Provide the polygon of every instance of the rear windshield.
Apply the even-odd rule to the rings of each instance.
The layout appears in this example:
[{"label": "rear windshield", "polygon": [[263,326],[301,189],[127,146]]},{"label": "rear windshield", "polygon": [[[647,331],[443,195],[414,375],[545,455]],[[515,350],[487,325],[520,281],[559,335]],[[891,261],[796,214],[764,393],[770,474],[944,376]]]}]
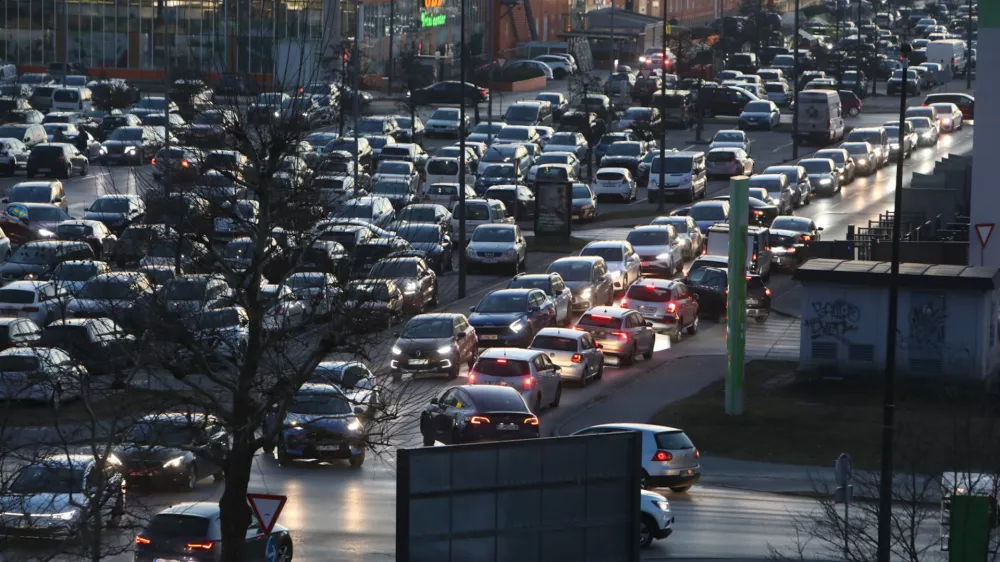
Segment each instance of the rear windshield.
[{"label": "rear windshield", "polygon": [[707,156],[708,161],[715,162],[728,162],[734,160],[736,156],[735,152],[729,151],[712,151]]},{"label": "rear windshield", "polygon": [[478,373],[489,376],[502,377],[516,377],[528,375],[530,372],[529,362],[503,358],[480,358],[473,369]]},{"label": "rear windshield", "polygon": [[658,449],[670,450],[687,449],[694,449],[694,445],[685,433],[681,431],[673,431],[671,432],[662,432],[655,435]]},{"label": "rear windshield", "polygon": [[649,285],[636,283],[631,285],[626,294],[627,299],[649,302],[667,302],[671,300],[672,294],[672,290]]},{"label": "rear windshield", "polygon": [[588,313],[583,316],[578,323],[578,325],[617,329],[621,327],[622,319],[609,316]]},{"label": "rear windshield", "polygon": [[550,350],[559,351],[574,352],[578,350],[577,340],[563,337],[539,335],[535,337],[531,345],[532,347]]},{"label": "rear windshield", "polygon": [[427,164],[426,171],[428,175],[457,175],[459,172],[459,165],[457,161],[449,160],[432,160]]},{"label": "rear windshield", "polygon": [[143,533],[151,537],[162,538],[172,538],[203,537],[207,535],[209,527],[209,519],[201,517],[169,514],[161,514],[153,517]]},{"label": "rear windshield", "polygon": [[620,172],[607,172],[603,171],[597,173],[596,178],[602,181],[620,181],[624,180],[624,174]]},{"label": "rear windshield", "polygon": [[623,260],[623,253],[621,247],[588,247],[581,250],[581,255],[588,256],[599,256],[605,259],[606,262],[619,262]]},{"label": "rear windshield", "polygon": [[475,400],[481,411],[506,412],[528,412],[527,408],[524,403],[523,399],[515,392],[489,392],[491,393],[478,394],[474,396]]}]

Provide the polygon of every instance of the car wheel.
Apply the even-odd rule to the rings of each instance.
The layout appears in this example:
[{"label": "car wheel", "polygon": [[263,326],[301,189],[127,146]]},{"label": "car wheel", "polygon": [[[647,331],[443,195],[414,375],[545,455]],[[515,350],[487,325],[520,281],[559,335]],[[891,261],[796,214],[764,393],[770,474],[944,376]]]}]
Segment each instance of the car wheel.
[{"label": "car wheel", "polygon": [[356,456],[352,456],[349,460],[349,463],[352,468],[358,468],[362,466],[365,460],[366,454],[363,448],[361,454]]},{"label": "car wheel", "polygon": [[637,350],[634,344],[631,349],[627,353],[620,356],[620,362],[621,366],[626,367],[633,365],[635,361],[635,357],[637,353]]},{"label": "car wheel", "polygon": [[856,117],[860,112],[860,110],[856,107],[851,107],[848,112],[850,117]]},{"label": "car wheel", "polygon": [[429,447],[434,446],[435,442],[434,438],[429,437],[425,434],[422,433],[422,438],[423,446],[425,447]]},{"label": "car wheel", "polygon": [[81,170],[81,176],[87,176],[89,173],[89,163],[84,163]]},{"label": "car wheel", "polygon": [[540,391],[536,393],[536,398],[533,405],[532,409],[532,413],[536,414],[536,415],[540,413],[542,409],[542,399]]},{"label": "car wheel", "polygon": [[461,365],[457,363],[447,371],[447,375],[448,379],[453,380],[459,377]]},{"label": "car wheel", "polygon": [[645,469],[643,470],[640,476],[640,489],[650,490],[652,489],[649,484],[649,476]]},{"label": "car wheel", "polygon": [[656,525],[651,516],[643,513],[640,519],[639,538],[639,546],[644,549],[649,547],[652,543],[654,536]]},{"label": "car wheel", "polygon": [[604,368],[603,357],[602,360],[598,367],[597,373],[595,374],[594,379],[600,381],[603,377],[603,372]]},{"label": "car wheel", "polygon": [[551,408],[556,408],[560,405],[561,399],[562,390],[562,386],[561,382],[557,385],[556,394],[554,399],[550,405]]},{"label": "car wheel", "polygon": [[7,176],[11,176],[15,175],[16,171],[16,167],[14,163],[12,162],[8,167],[6,173]]},{"label": "car wheel", "polygon": [[683,493],[688,491],[692,486],[690,485],[686,485],[684,486],[674,486],[670,487],[670,490],[676,493]]},{"label": "car wheel", "polygon": [[699,322],[698,316],[696,315],[691,325],[687,327],[687,335],[694,335],[698,332]]},{"label": "car wheel", "polygon": [[64,173],[64,177],[65,179],[69,179],[73,174],[73,167],[71,163],[66,166]]},{"label": "car wheel", "polygon": [[277,454],[277,461],[280,466],[288,466],[292,461],[291,457],[288,454],[283,445],[278,447]]},{"label": "car wheel", "polygon": [[[655,337],[650,343],[648,350],[643,353],[643,357],[646,361],[652,358],[654,353]],[[681,333],[678,329],[676,340],[678,343],[681,338]]]},{"label": "car wheel", "polygon": [[292,545],[289,540],[285,540],[279,545],[275,561],[276,562],[292,562]]}]

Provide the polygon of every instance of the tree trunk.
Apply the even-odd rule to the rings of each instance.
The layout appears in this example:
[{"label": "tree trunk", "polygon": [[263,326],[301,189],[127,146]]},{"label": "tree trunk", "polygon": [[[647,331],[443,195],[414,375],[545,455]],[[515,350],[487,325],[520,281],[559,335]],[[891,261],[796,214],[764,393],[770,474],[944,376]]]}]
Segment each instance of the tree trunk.
[{"label": "tree trunk", "polygon": [[222,549],[221,562],[242,562],[247,529],[251,519],[251,513],[246,496],[248,488],[254,453],[248,443],[254,439],[253,430],[239,429],[233,433],[233,447],[227,458],[225,472],[225,490],[219,502],[221,513]]}]

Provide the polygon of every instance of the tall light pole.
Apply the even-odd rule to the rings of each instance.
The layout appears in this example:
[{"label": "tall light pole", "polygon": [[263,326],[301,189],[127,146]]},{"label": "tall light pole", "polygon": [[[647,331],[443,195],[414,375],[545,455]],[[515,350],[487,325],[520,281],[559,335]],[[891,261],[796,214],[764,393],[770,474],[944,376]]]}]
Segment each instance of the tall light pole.
[{"label": "tall light pole", "polygon": [[879,486],[877,562],[890,562],[891,556],[892,507],[893,493],[893,462],[895,403],[895,379],[898,317],[900,249],[903,176],[904,133],[905,115],[908,85],[908,74],[910,46],[904,43],[900,49],[903,66],[903,84],[901,89],[899,113],[898,144],[894,201],[893,227],[886,343],[886,358],[884,378],[881,465]]},{"label": "tall light pole", "polygon": [[460,0],[460,81],[462,92],[462,97],[460,101],[459,138],[460,155],[459,180],[459,207],[461,211],[459,219],[459,269],[458,298],[464,298],[466,294],[466,207],[466,137],[464,128],[466,117],[466,41],[465,24],[466,16],[465,12],[466,0]]},{"label": "tall light pole", "polygon": [[361,0],[354,0],[355,14],[355,30],[352,66],[354,74],[353,81],[353,99],[354,129],[353,134],[355,141],[355,147],[353,151],[354,179],[354,184],[356,190],[359,185],[359,154],[360,150],[358,133],[359,129],[360,109],[360,71],[361,73],[359,39],[361,31],[361,26],[360,7],[363,5]]},{"label": "tall light pole", "polygon": [[798,100],[799,64],[799,54],[800,10],[800,0],[795,0],[794,9],[793,60],[793,73],[792,80],[793,98],[792,102],[793,106],[792,149],[792,159],[798,160],[798,133],[799,121],[798,117],[799,113]]},{"label": "tall light pole", "polygon": [[488,0],[487,23],[487,28],[489,31],[487,43],[488,43],[487,51],[488,59],[486,60],[488,72],[487,78],[488,100],[488,111],[487,120],[488,126],[487,145],[492,144],[493,136],[493,116],[492,112],[493,108],[493,75],[496,59],[493,29],[494,9],[495,9],[493,0]]},{"label": "tall light pole", "polygon": [[[659,174],[658,183],[660,192],[657,206],[658,212],[663,213],[665,209],[665,158],[666,128],[663,124],[661,114],[661,137],[659,159]],[[662,8],[662,17],[663,21],[662,38],[661,87],[661,103],[665,104],[666,98],[666,91],[665,68],[667,49],[667,0],[660,0]]]},{"label": "tall light pole", "polygon": [[387,90],[387,92],[390,96],[392,92],[392,85],[394,77],[394,73],[395,61],[393,53],[394,49],[395,29],[395,12],[396,0],[390,0],[389,31],[389,52]]},{"label": "tall light pole", "polygon": [[972,69],[971,65],[972,49],[972,38],[973,34],[972,31],[973,22],[972,9],[973,5],[972,0],[968,0],[969,13],[967,23],[966,74],[967,89],[971,90],[972,82]]}]

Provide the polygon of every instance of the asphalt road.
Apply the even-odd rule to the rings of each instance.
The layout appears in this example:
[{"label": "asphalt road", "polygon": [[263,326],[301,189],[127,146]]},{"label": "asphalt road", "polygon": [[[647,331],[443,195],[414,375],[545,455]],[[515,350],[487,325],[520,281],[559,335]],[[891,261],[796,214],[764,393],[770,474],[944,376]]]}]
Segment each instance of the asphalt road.
[{"label": "asphalt road", "polygon": [[[392,560],[394,547],[395,492],[392,451],[370,459],[359,471],[342,464],[301,463],[293,467],[281,467],[271,458],[259,455],[251,489],[289,495],[290,501],[282,516],[282,523],[294,531],[298,560]],[[791,546],[791,514],[812,509],[808,500],[700,486],[685,495],[669,495],[677,518],[676,534],[644,553],[647,559],[690,557],[730,558],[735,557],[764,557],[770,545]],[[849,224],[859,224],[892,207],[896,171],[890,166],[871,178],[860,178],[834,197],[819,199],[794,214],[812,217],[823,227],[826,239],[842,238]],[[655,357],[626,369],[609,366],[603,381],[586,388],[568,388],[559,410],[570,410],[596,398],[632,378],[651,371],[687,348],[724,350],[725,327],[705,323],[697,336],[679,343],[671,354],[665,352],[672,346],[666,338],[659,338]],[[79,216],[96,195],[111,192],[139,192],[148,182],[148,169],[95,168],[92,176],[65,181],[72,216]],[[398,446],[418,446],[414,412],[449,384],[444,379],[422,379],[397,385],[403,420],[395,430]],[[470,275],[467,298],[456,301],[457,274],[451,272],[441,280],[444,310],[465,311],[488,291],[506,284],[507,275]],[[944,136],[937,147],[918,150],[906,164],[904,181],[913,172],[928,172],[943,155],[971,151],[972,129]],[[752,133],[758,168],[790,159],[791,148],[788,134]],[[181,501],[218,499],[222,486],[204,480],[193,494],[134,494],[133,500],[153,507]],[[589,238],[623,238],[629,228],[599,227],[578,231],[577,236]],[[392,335],[386,334],[378,348],[371,350],[373,369],[384,370]],[[853,126],[876,124],[895,118],[890,114],[865,114],[848,122]],[[529,270],[543,271],[556,254],[534,254],[529,259]],[[694,134],[679,132],[668,136],[668,147],[687,148]],[[776,276],[772,283],[776,295],[791,289],[786,276]],[[713,182],[710,189],[712,195],[726,192],[727,182]],[[0,191],[5,192],[12,183],[25,179],[21,176],[0,180]],[[543,430],[548,430],[555,411],[541,414]],[[724,124],[706,127],[706,139]],[[807,157],[811,150],[800,150],[800,157]]]}]

